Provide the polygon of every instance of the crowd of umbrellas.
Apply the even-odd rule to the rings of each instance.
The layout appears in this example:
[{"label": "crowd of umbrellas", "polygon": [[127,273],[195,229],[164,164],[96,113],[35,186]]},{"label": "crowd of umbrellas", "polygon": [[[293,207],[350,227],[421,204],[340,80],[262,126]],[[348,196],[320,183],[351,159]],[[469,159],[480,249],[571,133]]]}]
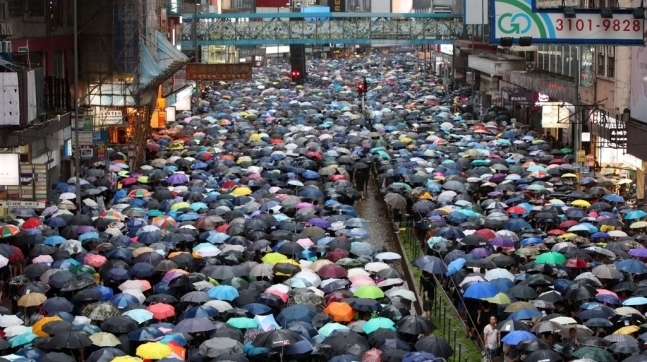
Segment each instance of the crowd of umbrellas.
[{"label": "crowd of umbrellas", "polygon": [[[11,210],[12,218],[0,225],[0,264],[10,305],[0,306],[0,361],[39,362],[235,361],[432,361],[453,356],[453,349],[446,340],[433,335],[434,325],[426,318],[412,313],[412,303],[419,297],[406,284],[398,266],[401,256],[371,241],[370,224],[387,221],[360,219],[353,205],[362,197],[353,184],[353,174],[390,159],[382,137],[394,137],[409,113],[417,117],[448,116],[434,105],[439,89],[429,85],[427,77],[402,70],[416,61],[410,54],[317,63],[305,87],[289,83],[289,70],[272,67],[256,70],[252,83],[216,84],[201,96],[196,115],[185,112],[164,130],[151,134],[145,165],[131,171],[125,154],[111,151],[109,167],[99,163],[87,167],[80,181],[83,204],[76,205],[75,178],[54,184],[55,202],[42,211],[25,208]],[[353,90],[359,77],[368,76],[372,90],[368,98],[377,132],[369,131]]]}]

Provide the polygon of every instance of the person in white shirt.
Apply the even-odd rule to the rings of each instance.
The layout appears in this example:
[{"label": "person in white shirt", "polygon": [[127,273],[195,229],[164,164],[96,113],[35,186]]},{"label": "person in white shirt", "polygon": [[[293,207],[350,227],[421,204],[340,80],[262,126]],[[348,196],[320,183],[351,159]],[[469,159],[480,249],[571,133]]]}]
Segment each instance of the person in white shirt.
[{"label": "person in white shirt", "polygon": [[489,324],[485,326],[483,331],[484,345],[486,349],[486,357],[489,362],[496,354],[497,349],[501,346],[500,337],[500,331],[496,328],[497,318],[494,316],[490,316]]}]

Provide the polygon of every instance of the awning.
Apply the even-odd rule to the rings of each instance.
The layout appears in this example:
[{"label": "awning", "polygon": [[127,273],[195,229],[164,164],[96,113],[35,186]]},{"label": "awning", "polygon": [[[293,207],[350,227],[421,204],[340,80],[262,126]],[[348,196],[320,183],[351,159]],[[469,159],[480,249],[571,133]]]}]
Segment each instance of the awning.
[{"label": "awning", "polygon": [[183,67],[190,59],[171,44],[162,33],[154,32],[153,41],[141,38],[142,46],[140,46],[140,62],[138,73],[134,75],[134,83],[132,84],[122,82],[118,83],[106,83],[91,86],[87,104],[91,106],[109,107],[142,106],[148,104],[150,100],[149,94],[142,98],[142,94],[162,83]]},{"label": "awning", "polygon": [[183,67],[189,60],[189,58],[168,41],[164,35],[159,32],[155,32],[154,37],[154,44],[150,44],[154,50],[152,53],[148,46],[141,46],[139,77],[137,87],[138,90],[142,90],[159,85]]}]

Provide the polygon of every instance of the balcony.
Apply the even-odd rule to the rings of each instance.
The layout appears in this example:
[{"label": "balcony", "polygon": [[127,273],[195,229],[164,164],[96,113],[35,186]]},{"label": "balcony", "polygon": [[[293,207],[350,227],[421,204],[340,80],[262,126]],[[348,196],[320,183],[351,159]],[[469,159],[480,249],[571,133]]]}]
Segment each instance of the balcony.
[{"label": "balcony", "polygon": [[70,82],[65,79],[57,78],[49,76],[51,77],[45,77],[44,92],[45,109],[47,113],[55,113],[69,111],[72,109],[72,101],[70,91]]}]

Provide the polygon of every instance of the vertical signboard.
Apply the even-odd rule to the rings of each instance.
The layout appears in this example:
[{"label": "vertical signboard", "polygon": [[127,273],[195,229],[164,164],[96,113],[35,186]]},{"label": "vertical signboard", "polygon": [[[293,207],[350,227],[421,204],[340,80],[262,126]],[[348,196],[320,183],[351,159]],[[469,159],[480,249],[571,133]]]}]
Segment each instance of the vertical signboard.
[{"label": "vertical signboard", "polygon": [[141,5],[139,1],[115,0],[113,7],[113,58],[115,62],[117,70],[124,73],[134,73],[138,65],[139,53],[139,30],[138,28],[140,12],[138,5]]},{"label": "vertical signboard", "polygon": [[346,0],[328,0],[328,4],[330,8],[330,12],[346,12]]}]

